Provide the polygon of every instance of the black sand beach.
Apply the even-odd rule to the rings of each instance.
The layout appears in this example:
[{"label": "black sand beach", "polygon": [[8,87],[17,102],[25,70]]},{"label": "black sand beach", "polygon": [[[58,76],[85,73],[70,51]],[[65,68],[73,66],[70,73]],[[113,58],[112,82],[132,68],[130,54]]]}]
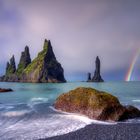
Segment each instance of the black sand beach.
[{"label": "black sand beach", "polygon": [[74,132],[60,136],[49,138],[43,140],[140,140],[140,123],[117,123],[119,124],[111,125],[93,124],[86,126],[86,127]]}]

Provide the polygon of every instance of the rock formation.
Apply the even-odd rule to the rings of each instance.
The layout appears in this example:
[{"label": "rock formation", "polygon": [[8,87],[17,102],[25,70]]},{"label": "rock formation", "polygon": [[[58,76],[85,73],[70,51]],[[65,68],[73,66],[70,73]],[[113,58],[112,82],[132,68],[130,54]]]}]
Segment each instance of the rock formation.
[{"label": "rock formation", "polygon": [[13,82],[35,82],[39,83],[41,82],[45,83],[50,82],[66,82],[65,78],[64,77],[64,71],[61,65],[56,59],[55,55],[53,51],[52,46],[50,41],[45,39],[43,49],[33,61],[31,63],[31,60],[28,46],[26,46],[24,51],[21,54],[20,62],[19,62],[17,70],[16,69],[14,55],[10,60],[10,64],[8,61],[6,68],[6,74],[2,77],[0,77],[0,81]]},{"label": "rock formation", "polygon": [[89,118],[98,120],[109,121],[121,121],[127,119],[133,118],[140,117],[140,110],[132,106],[124,107],[126,106],[121,105],[118,99],[114,96],[108,93],[96,90],[96,89],[80,87],[67,93],[65,93],[59,96],[56,100],[54,107],[59,110],[72,113],[77,113],[88,116]]},{"label": "rock formation", "polygon": [[21,56],[20,61],[18,65],[17,72],[18,75],[22,74],[22,73],[27,66],[31,63],[30,52],[29,51],[29,47],[27,46],[26,45],[25,49],[21,54]]},{"label": "rock formation", "polygon": [[10,64],[9,62],[7,62],[6,71],[6,75],[10,75],[15,73],[16,71],[16,67],[14,54],[10,60]]},{"label": "rock formation", "polygon": [[88,79],[87,82],[104,82],[104,81],[101,76],[100,71],[100,60],[98,56],[96,57],[95,66],[95,70],[93,78],[90,80],[89,81],[90,77],[89,76],[92,76],[88,74]]},{"label": "rock formation", "polygon": [[26,82],[66,82],[65,78],[64,77],[64,71],[60,63],[57,61],[53,51],[52,46],[50,41],[45,40],[43,49],[38,55],[26,69],[24,70],[23,75],[22,81],[24,82],[28,81]]},{"label": "rock formation", "polygon": [[88,77],[87,82],[91,82],[91,73],[88,73]]}]

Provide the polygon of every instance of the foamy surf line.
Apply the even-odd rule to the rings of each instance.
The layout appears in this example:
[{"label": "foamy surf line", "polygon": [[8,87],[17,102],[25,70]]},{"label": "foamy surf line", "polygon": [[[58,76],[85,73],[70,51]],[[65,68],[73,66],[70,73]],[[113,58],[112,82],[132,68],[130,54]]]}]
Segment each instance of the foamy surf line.
[{"label": "foamy surf line", "polygon": [[2,116],[9,117],[17,117],[22,116],[28,113],[30,113],[30,111],[26,110],[22,110],[24,111],[9,111],[2,114]]},{"label": "foamy surf line", "polygon": [[91,119],[86,116],[77,114],[75,113],[69,113],[61,111],[56,109],[52,106],[48,107],[50,108],[54,111],[59,113],[63,113],[65,115],[69,118],[81,121],[85,123],[86,125],[93,124],[97,124],[110,125],[114,125],[118,123],[116,122],[108,122],[96,120]]},{"label": "foamy surf line", "polygon": [[131,100],[134,102],[140,102],[140,99],[134,99],[136,100]]}]

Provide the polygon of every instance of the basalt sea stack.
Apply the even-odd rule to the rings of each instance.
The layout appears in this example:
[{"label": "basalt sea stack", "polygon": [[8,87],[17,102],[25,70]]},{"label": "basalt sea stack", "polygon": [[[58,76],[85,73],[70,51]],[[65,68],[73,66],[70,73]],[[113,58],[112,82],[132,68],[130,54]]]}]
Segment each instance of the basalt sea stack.
[{"label": "basalt sea stack", "polygon": [[100,60],[98,56],[97,55],[95,63],[96,67],[94,75],[92,79],[93,82],[103,82],[104,81],[101,76],[100,73]]},{"label": "basalt sea stack", "polygon": [[31,62],[30,54],[28,45],[25,47],[25,51],[22,52],[21,55],[20,61],[16,70],[15,60],[14,55],[10,60],[10,64],[8,61],[6,69],[6,74],[2,77],[0,77],[0,81],[11,82],[28,82],[41,83],[56,82],[54,83],[61,82],[66,82],[65,78],[64,77],[64,71],[60,63],[57,61],[54,53],[52,47],[50,40],[46,40],[45,38],[43,49],[33,61]]},{"label": "basalt sea stack", "polygon": [[93,78],[91,80],[91,75],[92,74],[88,73],[88,80],[86,81],[91,82],[104,82],[104,81],[101,76],[100,71],[100,66],[101,68],[100,64],[100,60],[98,56],[96,57],[95,66],[95,70]]}]

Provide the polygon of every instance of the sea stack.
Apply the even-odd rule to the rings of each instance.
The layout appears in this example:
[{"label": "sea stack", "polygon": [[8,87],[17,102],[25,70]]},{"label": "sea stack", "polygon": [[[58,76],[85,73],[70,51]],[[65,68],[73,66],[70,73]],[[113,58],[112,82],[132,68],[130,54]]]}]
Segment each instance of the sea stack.
[{"label": "sea stack", "polygon": [[95,66],[95,70],[93,78],[91,80],[91,72],[90,74],[89,72],[87,77],[89,78],[87,78],[87,82],[104,82],[104,81],[101,76],[100,71],[101,65],[100,67],[101,63],[100,65],[100,60],[98,56],[96,57]]},{"label": "sea stack", "polygon": [[20,62],[19,62],[17,70],[16,69],[15,59],[13,55],[11,59],[10,60],[10,64],[8,61],[6,68],[6,73],[4,76],[0,77],[0,81],[7,82],[22,82],[41,83],[51,83],[66,82],[66,81],[64,77],[64,71],[61,65],[57,60],[53,51],[53,49],[50,40],[45,39],[43,47],[43,49],[33,61],[31,62],[30,54],[28,45],[24,48],[26,49],[21,53]]},{"label": "sea stack", "polygon": [[18,75],[21,75],[25,68],[31,63],[30,52],[29,53],[29,48],[30,47],[26,46],[25,49],[21,54],[20,61],[18,65],[17,72]]},{"label": "sea stack", "polygon": [[87,82],[91,82],[91,73],[88,73],[88,77]]},{"label": "sea stack", "polygon": [[27,68],[23,71],[23,75],[21,81],[24,82],[28,82],[43,83],[47,83],[47,82],[51,83],[66,82],[65,78],[64,77],[64,71],[61,65],[56,59],[50,40],[45,39],[43,49],[38,55]]},{"label": "sea stack", "polygon": [[96,57],[95,66],[95,70],[94,75],[92,79],[93,82],[103,82],[104,81],[101,76],[100,73],[100,60],[98,56]]},{"label": "sea stack", "polygon": [[6,71],[6,75],[14,74],[16,72],[16,68],[15,59],[14,55],[13,55],[10,60],[10,64],[9,62],[7,62]]}]

